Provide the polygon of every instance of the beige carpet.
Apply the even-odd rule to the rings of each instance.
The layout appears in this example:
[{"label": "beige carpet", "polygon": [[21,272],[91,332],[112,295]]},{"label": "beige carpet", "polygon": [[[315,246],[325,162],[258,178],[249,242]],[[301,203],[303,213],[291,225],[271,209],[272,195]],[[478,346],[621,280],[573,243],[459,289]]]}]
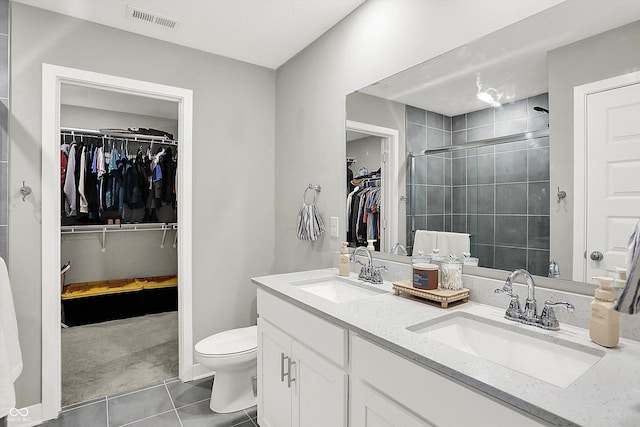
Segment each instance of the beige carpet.
[{"label": "beige carpet", "polygon": [[62,402],[63,406],[113,394],[137,389],[147,385],[178,376],[178,312],[170,312],[61,329],[62,357]]}]

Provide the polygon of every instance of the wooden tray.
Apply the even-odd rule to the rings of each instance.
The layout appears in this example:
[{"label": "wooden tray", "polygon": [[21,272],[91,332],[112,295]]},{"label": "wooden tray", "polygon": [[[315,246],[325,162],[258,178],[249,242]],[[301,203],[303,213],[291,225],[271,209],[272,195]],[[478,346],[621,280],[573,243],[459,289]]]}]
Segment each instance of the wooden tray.
[{"label": "wooden tray", "polygon": [[400,295],[400,293],[405,293],[439,303],[442,308],[447,308],[450,303],[458,301],[467,302],[469,294],[469,289],[463,288],[459,290],[447,290],[439,288],[432,290],[426,290],[414,288],[410,279],[397,282],[393,282],[393,287],[395,295]]}]

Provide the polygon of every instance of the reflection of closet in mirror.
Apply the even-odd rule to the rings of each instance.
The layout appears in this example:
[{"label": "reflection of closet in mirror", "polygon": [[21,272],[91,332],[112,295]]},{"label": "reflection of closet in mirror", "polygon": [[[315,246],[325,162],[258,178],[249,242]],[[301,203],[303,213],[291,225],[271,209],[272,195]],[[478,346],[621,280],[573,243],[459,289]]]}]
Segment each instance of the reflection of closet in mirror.
[{"label": "reflection of closet in mirror", "polygon": [[351,246],[362,246],[372,242],[374,250],[388,252],[398,240],[398,156],[399,130],[360,122],[347,120],[346,126],[347,136],[346,152],[347,162],[347,185],[346,192],[347,206],[345,218],[346,239]]},{"label": "reflection of closet in mirror", "polygon": [[366,246],[369,240],[373,240],[373,247],[379,251],[381,238],[379,205],[381,205],[381,158],[383,137],[352,131],[348,131],[346,148],[347,160],[347,241],[351,247]]},{"label": "reflection of closet in mirror", "polygon": [[419,229],[467,233],[471,234],[471,254],[479,258],[479,266],[509,270],[524,267],[535,275],[546,275],[549,262],[549,159],[548,114],[533,108],[537,106],[548,109],[547,95],[543,94],[500,106],[449,117],[410,106],[406,106],[407,128],[407,153],[411,162],[408,183],[410,206],[407,221],[407,243],[412,244],[415,231]]}]

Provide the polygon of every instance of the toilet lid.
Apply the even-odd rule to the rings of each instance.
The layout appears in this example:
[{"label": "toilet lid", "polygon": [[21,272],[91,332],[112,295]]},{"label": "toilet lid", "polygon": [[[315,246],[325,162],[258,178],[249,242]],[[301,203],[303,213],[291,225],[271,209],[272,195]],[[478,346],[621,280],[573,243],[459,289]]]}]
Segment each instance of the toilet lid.
[{"label": "toilet lid", "polygon": [[253,350],[257,348],[257,326],[249,326],[251,327],[240,328],[221,332],[208,337],[198,342],[195,346],[195,351],[201,354],[218,355],[224,355],[241,353]]}]

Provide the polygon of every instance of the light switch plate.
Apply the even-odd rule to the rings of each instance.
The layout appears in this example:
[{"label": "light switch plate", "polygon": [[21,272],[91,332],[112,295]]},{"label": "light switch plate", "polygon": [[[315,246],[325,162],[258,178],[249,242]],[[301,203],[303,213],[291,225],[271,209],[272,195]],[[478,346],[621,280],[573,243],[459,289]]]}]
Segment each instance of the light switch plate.
[{"label": "light switch plate", "polygon": [[334,216],[330,217],[330,228],[331,226],[330,232],[330,236],[333,237],[339,237],[339,218]]}]

